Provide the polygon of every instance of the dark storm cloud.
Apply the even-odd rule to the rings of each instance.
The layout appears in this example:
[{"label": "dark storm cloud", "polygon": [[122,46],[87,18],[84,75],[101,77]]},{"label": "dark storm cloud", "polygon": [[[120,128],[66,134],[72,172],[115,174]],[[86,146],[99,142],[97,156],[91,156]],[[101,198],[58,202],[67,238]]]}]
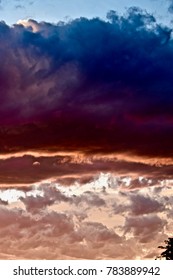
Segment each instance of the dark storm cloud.
[{"label": "dark storm cloud", "polygon": [[114,11],[108,12],[108,20],[79,18],[68,23],[61,22],[56,25],[44,22],[38,23],[33,20],[9,27],[2,21],[0,25],[0,36],[1,40],[0,53],[0,101],[1,105],[0,118],[0,148],[2,153],[30,149],[65,150],[81,150],[85,152],[101,152],[105,153],[127,151],[138,154],[150,156],[172,156],[173,131],[172,127],[173,121],[172,105],[173,99],[172,90],[173,62],[173,43],[170,29],[157,24],[154,17],[136,8],[131,8],[124,17],[119,17]]}]

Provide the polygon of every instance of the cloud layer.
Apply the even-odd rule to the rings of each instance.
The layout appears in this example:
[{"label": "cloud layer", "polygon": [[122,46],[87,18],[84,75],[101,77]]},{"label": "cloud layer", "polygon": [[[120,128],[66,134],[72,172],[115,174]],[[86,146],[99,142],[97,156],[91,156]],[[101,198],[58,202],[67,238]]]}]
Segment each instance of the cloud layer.
[{"label": "cloud layer", "polygon": [[[153,259],[160,253],[157,248],[170,233],[173,227],[172,215],[171,214],[173,196],[170,188],[166,186],[159,190],[157,186],[143,189],[124,189],[125,178],[120,179],[116,177],[111,180],[107,175],[107,181],[104,182],[104,190],[99,182],[93,182],[79,186],[64,187],[54,183],[42,183],[32,187],[32,189],[21,192],[13,203],[8,203],[3,195],[6,191],[1,192],[0,211],[0,246],[1,250],[0,259],[111,259]],[[100,180],[104,181],[102,176]]]}]

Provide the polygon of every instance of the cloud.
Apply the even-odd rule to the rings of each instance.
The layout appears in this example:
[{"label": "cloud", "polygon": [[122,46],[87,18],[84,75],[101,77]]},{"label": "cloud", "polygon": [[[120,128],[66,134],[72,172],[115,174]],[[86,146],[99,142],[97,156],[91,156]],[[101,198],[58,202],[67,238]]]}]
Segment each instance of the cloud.
[{"label": "cloud", "polygon": [[[108,248],[111,248],[115,244],[120,243],[121,239],[114,231],[109,229],[101,223],[87,222],[81,223],[80,227],[76,228],[71,215],[53,212],[47,213],[41,216],[28,215],[24,210],[20,211],[16,209],[11,210],[0,208],[0,221],[1,227],[0,240],[4,240],[1,249],[1,255],[7,259],[19,258],[26,259],[60,259],[79,258],[93,258],[98,259],[106,254],[106,249],[105,242],[108,242]],[[6,245],[8,241],[9,246]]]},{"label": "cloud", "polygon": [[170,13],[173,13],[173,1],[171,0],[169,0],[169,4],[170,2],[168,10]]},{"label": "cloud", "polygon": [[[113,203],[112,206],[113,214],[120,214],[127,218],[130,217],[135,218],[135,216],[142,216],[146,215],[164,213],[169,212],[169,206],[168,199],[166,203],[166,196],[156,191],[159,187],[156,185],[151,188],[141,188],[131,189],[131,187],[125,189],[120,186],[119,185],[118,190],[119,194],[118,194],[116,199]],[[162,188],[162,192],[164,190],[163,186]]]},{"label": "cloud", "polygon": [[151,215],[146,216],[132,217],[127,217],[126,220],[124,227],[125,233],[126,234],[133,232],[134,238],[136,237],[142,243],[146,243],[152,240],[153,238],[153,236],[157,235],[163,232],[164,231],[164,227],[167,223],[167,221],[165,220],[160,218],[156,215],[151,214]]},{"label": "cloud", "polygon": [[72,151],[79,150],[86,153],[97,153],[128,152],[148,156],[169,157],[171,152],[173,135],[172,130],[172,79],[172,41],[170,28],[158,25],[154,17],[136,8],[131,8],[125,16],[119,16],[114,13],[109,13],[107,22],[97,18],[93,19],[80,18],[66,23],[60,22],[54,25],[46,22],[39,23],[33,20],[10,27],[2,22],[0,28],[0,36],[4,38],[0,51],[2,57],[1,66],[0,83],[2,111],[0,116],[1,122],[0,136],[1,140],[1,152],[7,152],[37,149],[47,150]]},{"label": "cloud", "polygon": [[54,187],[42,184],[39,188],[40,189],[38,190],[43,192],[42,195],[35,195],[37,196],[29,195],[24,196],[26,197],[21,197],[20,199],[24,204],[28,212],[35,213],[42,211],[48,206],[52,205],[56,202],[62,202],[62,201],[66,202],[70,202],[71,200],[71,199],[64,195],[57,189]]},{"label": "cloud", "polygon": [[82,202],[82,204],[85,203],[90,206],[95,207],[107,206],[106,205],[106,204],[104,200],[105,199],[100,198],[99,195],[96,194],[91,191],[87,191],[85,192],[80,196],[73,198],[73,203],[77,204],[75,205],[80,205]]},{"label": "cloud", "polygon": [[77,207],[84,208],[93,207],[91,208],[98,207],[102,207],[106,206],[105,200],[104,199],[100,197],[100,195],[91,191],[82,191],[81,195],[80,193],[76,194],[72,192],[70,195],[64,194],[63,191],[58,189],[53,183],[51,184],[45,184],[41,183],[39,187],[35,189],[33,187],[32,191],[28,191],[25,195],[19,196],[20,201],[24,204],[27,212],[35,213],[39,213],[45,211],[43,210],[47,210],[48,206],[51,206],[59,203],[64,202],[68,204],[73,204]]},{"label": "cloud", "polygon": [[[139,162],[132,158],[129,161],[129,157],[126,159],[118,159],[116,155],[112,157],[104,155],[91,156],[91,155],[81,155],[76,152],[75,154],[69,155],[65,153],[61,155],[48,154],[42,157],[41,153],[37,155],[28,154],[21,156],[17,154],[12,155],[8,154],[7,158],[2,156],[0,160],[0,183],[4,185],[15,186],[19,185],[23,186],[36,183],[50,178],[56,182],[63,185],[71,185],[76,183],[81,184],[85,184],[95,180],[95,178],[100,176],[101,173],[109,173],[110,175],[108,180],[111,186],[121,184],[125,185],[122,179],[123,177],[127,177],[127,173],[131,178],[129,188],[133,189],[153,186],[158,185],[165,179],[171,179],[173,166],[172,162],[168,163],[166,162],[159,165],[154,162],[149,163],[144,161],[146,160],[141,158]],[[120,177],[120,181],[118,183],[118,176]],[[138,180],[141,175],[143,179]]]},{"label": "cloud", "polygon": [[164,209],[165,208],[163,204],[158,202],[156,199],[153,199],[148,196],[143,196],[138,194],[136,195],[132,195],[130,198],[132,204],[130,208],[132,216],[133,215],[137,215],[135,216],[142,215],[151,213],[155,213],[162,212]]},{"label": "cloud", "polygon": [[97,242],[102,243],[109,241],[110,243],[112,239],[113,240],[119,243],[121,240],[121,239],[113,230],[109,230],[107,227],[100,223],[96,222],[85,222],[81,225],[83,226],[80,228],[81,235],[82,235],[86,238],[91,242],[93,243]]}]

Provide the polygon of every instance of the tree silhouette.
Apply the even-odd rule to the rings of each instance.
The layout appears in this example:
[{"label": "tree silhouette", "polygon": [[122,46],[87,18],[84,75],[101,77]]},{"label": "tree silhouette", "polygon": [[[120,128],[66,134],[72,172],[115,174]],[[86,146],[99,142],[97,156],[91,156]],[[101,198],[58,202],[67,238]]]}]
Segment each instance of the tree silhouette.
[{"label": "tree silhouette", "polygon": [[165,258],[167,260],[173,260],[173,238],[167,238],[169,239],[164,241],[166,245],[167,246],[160,246],[157,248],[164,249],[166,250],[162,252],[160,256],[155,259],[160,259]]}]

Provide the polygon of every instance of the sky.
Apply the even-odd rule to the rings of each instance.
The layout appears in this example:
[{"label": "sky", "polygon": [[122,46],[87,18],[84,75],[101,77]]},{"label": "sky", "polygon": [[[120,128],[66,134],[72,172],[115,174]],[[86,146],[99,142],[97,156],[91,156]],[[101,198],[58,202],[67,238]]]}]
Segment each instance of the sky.
[{"label": "sky", "polygon": [[161,253],[157,246],[164,244],[164,240],[172,236],[173,230],[173,99],[173,39],[172,32],[173,0],[131,1],[84,1],[80,0],[65,1],[26,1],[22,0],[6,1],[0,0],[0,7],[0,128],[0,259],[154,259]]},{"label": "sky", "polygon": [[130,0],[110,0],[106,1],[102,0],[87,0],[89,1],[81,0],[71,0],[73,1],[65,0],[44,0],[44,2],[41,0],[0,0],[0,13],[1,19],[5,21],[8,24],[12,25],[20,19],[34,19],[38,21],[47,21],[51,23],[56,23],[60,21],[65,21],[68,19],[73,19],[81,17],[93,18],[94,17],[100,17],[106,19],[107,12],[111,10],[115,10],[122,14],[130,7],[137,6],[157,16],[158,20],[162,22],[166,22],[171,21],[171,17],[169,12],[171,5],[171,1],[169,0]]}]

